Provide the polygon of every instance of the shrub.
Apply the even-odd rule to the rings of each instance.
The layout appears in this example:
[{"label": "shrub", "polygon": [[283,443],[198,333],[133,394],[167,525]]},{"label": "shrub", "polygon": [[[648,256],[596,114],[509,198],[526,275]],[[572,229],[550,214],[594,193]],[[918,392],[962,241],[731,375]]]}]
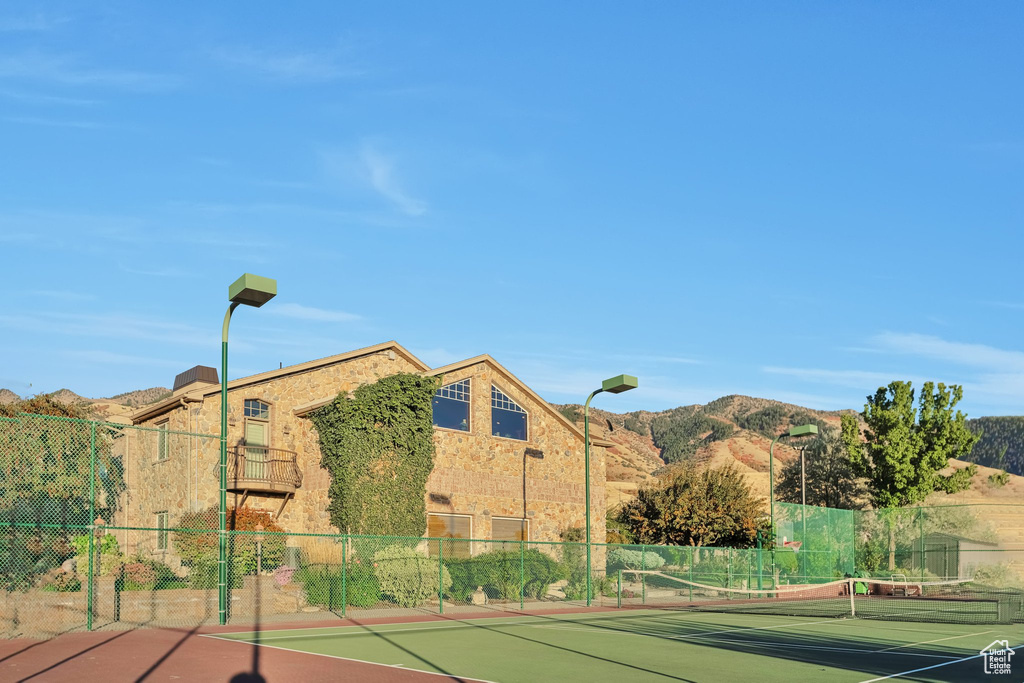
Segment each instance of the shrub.
[{"label": "shrub", "polygon": [[665,565],[665,559],[659,554],[655,552],[645,552],[641,550],[632,550],[625,548],[614,548],[607,551],[607,567],[609,571],[615,571],[621,569],[637,570],[642,569],[650,570],[657,569]]},{"label": "shrub", "polygon": [[340,565],[308,565],[296,571],[292,579],[302,584],[308,604],[318,605],[333,609],[339,608],[344,598],[348,605],[359,607],[371,607],[381,600],[381,592],[373,569],[360,564],[351,564],[344,568]]},{"label": "shrub", "polygon": [[40,586],[42,590],[56,592],[76,592],[80,590],[82,584],[80,578],[74,573],[58,569],[45,576]]},{"label": "shrub", "polygon": [[[217,555],[201,557],[192,564],[188,577],[189,587],[193,589],[216,589],[219,584],[219,563]],[[239,559],[234,557],[233,567],[229,564],[228,587],[233,588],[242,588],[242,574]]]},{"label": "shrub", "polygon": [[146,590],[151,589],[156,586],[157,575],[155,570],[150,566],[142,562],[136,561],[123,565],[122,570],[123,586],[124,590]]},{"label": "shrub", "polygon": [[[186,566],[194,566],[218,560],[219,550],[218,545],[219,511],[212,506],[204,510],[184,514],[179,523],[180,528],[210,531],[176,531],[173,536],[175,549]],[[266,571],[277,567],[283,562],[286,539],[284,528],[276,523],[268,512],[243,507],[229,509],[227,515],[227,530],[257,532],[257,526],[262,525],[264,533],[262,543],[262,566]],[[241,574],[252,574],[256,573],[258,541],[254,533],[229,534],[229,555],[234,559],[234,571]]]},{"label": "shrub", "polygon": [[[123,563],[124,558],[119,549],[119,545],[115,536],[109,533],[93,541],[93,572],[95,576],[103,576],[115,573]],[[82,576],[88,576],[89,568],[89,534],[84,534],[72,537],[72,543],[76,552],[75,565],[77,573]]]},{"label": "shrub", "polygon": [[497,597],[506,600],[519,600],[521,589],[524,597],[538,599],[544,596],[552,583],[568,577],[568,572],[565,567],[552,557],[536,549],[516,550],[506,551],[500,550],[484,553],[472,558],[453,559],[446,562],[446,567],[452,577],[452,583],[448,595],[457,601],[467,601],[478,586],[483,586]]},{"label": "shrub", "polygon": [[441,589],[446,590],[452,586],[452,578],[442,566],[440,578],[437,562],[426,556],[404,546],[391,546],[378,551],[373,555],[374,571],[382,594],[402,607],[414,607],[439,594],[438,580],[441,579]]},{"label": "shrub", "polygon": [[1004,486],[1009,482],[1010,478],[1009,472],[1004,471],[992,474],[988,478],[988,482],[992,487],[997,488]]}]

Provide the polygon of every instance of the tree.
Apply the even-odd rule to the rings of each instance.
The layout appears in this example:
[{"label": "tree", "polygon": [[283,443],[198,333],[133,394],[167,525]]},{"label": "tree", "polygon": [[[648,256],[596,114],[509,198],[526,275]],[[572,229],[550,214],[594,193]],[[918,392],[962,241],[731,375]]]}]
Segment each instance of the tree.
[{"label": "tree", "polygon": [[638,543],[707,546],[752,547],[755,543],[758,529],[766,526],[762,516],[763,500],[755,497],[740,474],[732,466],[699,472],[693,464],[686,462],[670,468],[653,484],[640,490],[636,499],[624,505],[619,518]]},{"label": "tree", "polygon": [[[804,452],[805,468],[804,477],[806,484],[806,504],[841,509],[860,509],[867,491],[854,472],[839,430],[834,428],[827,428],[821,431],[820,436],[809,444]],[[801,464],[799,458],[783,468],[775,490],[777,500],[793,503],[801,503]]]},{"label": "tree", "polygon": [[[867,427],[863,442],[857,420],[851,415],[842,415],[842,437],[850,456],[850,462],[856,474],[867,478],[869,492],[875,506],[879,508],[895,508],[920,503],[931,493],[939,490],[951,493],[967,489],[978,468],[974,465],[945,476],[938,472],[948,466],[949,459],[967,457],[979,437],[967,428],[965,414],[954,408],[963,396],[962,386],[927,383],[922,386],[917,409],[913,408],[915,393],[910,382],[894,381],[886,387],[879,387],[873,397],[869,395],[862,415]],[[890,570],[895,566],[895,538],[890,534]]]}]

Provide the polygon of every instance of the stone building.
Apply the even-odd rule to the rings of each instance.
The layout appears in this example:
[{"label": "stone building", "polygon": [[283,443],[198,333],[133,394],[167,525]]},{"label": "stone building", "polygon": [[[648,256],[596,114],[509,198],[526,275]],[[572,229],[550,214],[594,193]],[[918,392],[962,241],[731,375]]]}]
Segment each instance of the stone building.
[{"label": "stone building", "polygon": [[[383,377],[404,372],[442,377],[442,386],[434,397],[435,464],[426,484],[427,536],[497,540],[557,541],[562,529],[585,526],[584,440],[582,431],[487,354],[433,370],[394,341],[382,344],[230,381],[228,385],[228,505],[269,511],[289,533],[338,533],[327,514],[329,475],[320,465],[319,437],[308,415],[334,398]],[[176,526],[182,515],[219,504],[219,440],[220,424],[220,390],[216,370],[198,366],[178,376],[171,396],[132,414],[135,437],[149,446],[127,447],[125,462],[126,493],[115,522],[122,526],[163,529]],[[592,439],[591,460],[592,535],[598,543],[605,538],[605,449],[610,443]],[[128,552],[174,553],[164,532],[143,532],[128,539]]]}]

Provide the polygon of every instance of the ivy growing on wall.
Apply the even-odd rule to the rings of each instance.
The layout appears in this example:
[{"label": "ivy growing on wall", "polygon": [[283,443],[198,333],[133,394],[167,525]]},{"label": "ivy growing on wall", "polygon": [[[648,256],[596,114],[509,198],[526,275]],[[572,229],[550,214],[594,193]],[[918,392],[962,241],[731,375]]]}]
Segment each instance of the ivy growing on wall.
[{"label": "ivy growing on wall", "polygon": [[310,417],[319,435],[322,465],[331,474],[328,509],[333,524],[345,533],[414,536],[422,536],[426,529],[425,485],[434,463],[432,399],[441,382],[438,378],[403,373],[386,377],[358,388],[351,397],[341,394],[333,401],[311,413]]}]

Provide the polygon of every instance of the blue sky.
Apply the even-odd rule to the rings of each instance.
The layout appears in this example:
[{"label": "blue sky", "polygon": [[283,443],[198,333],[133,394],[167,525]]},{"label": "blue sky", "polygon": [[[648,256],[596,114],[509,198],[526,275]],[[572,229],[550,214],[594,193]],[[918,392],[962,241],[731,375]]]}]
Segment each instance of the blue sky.
[{"label": "blue sky", "polygon": [[91,398],[172,382],[175,374],[195,364],[219,365],[219,334],[228,284],[245,271],[279,279],[279,297],[259,310],[238,310],[232,323],[230,376],[240,376],[395,339],[434,366],[488,352],[551,402],[580,402],[603,378],[625,372],[640,376],[641,389],[594,403],[611,410],[663,409],[739,392],[823,408],[862,407],[865,395],[896,378],[964,384],[964,407],[971,416],[1024,413],[1024,304],[1019,263],[1024,245],[1024,90],[1020,86],[1024,8],[1018,3],[419,3],[31,3],[0,6],[0,246],[5,284],[0,306],[0,385],[23,395],[67,387]]}]

